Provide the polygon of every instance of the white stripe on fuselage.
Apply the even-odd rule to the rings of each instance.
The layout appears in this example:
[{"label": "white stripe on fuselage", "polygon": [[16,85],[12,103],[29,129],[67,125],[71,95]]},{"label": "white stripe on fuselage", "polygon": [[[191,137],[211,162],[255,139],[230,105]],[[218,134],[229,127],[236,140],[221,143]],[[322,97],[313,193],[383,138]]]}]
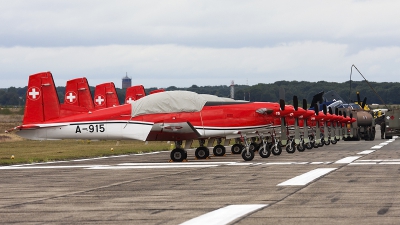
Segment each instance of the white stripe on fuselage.
[{"label": "white stripe on fuselage", "polygon": [[[81,121],[83,122],[64,123],[34,124],[40,128],[36,129],[21,129],[17,134],[27,139],[40,140],[76,139],[107,140],[140,140],[145,141],[154,124],[150,122],[134,121]],[[230,138],[239,137],[243,134],[252,134],[248,136],[255,136],[257,131],[261,131],[265,132],[273,128],[272,126],[268,125],[260,126],[226,127],[203,127],[197,126],[195,128],[201,136],[201,138],[216,137],[223,137],[230,136]]]}]

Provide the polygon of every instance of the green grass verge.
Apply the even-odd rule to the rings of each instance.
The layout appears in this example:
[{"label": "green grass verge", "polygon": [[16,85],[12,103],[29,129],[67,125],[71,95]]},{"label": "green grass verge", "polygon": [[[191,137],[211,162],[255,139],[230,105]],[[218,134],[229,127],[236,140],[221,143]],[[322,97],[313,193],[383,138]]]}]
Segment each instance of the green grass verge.
[{"label": "green grass verge", "polygon": [[41,162],[76,159],[83,158],[100,157],[104,156],[139,153],[150,152],[155,151],[170,150],[171,144],[166,142],[148,142],[148,143],[140,141],[110,141],[112,140],[102,141],[75,140],[43,141],[23,140],[25,141],[5,142],[0,142],[0,165],[6,165]]}]

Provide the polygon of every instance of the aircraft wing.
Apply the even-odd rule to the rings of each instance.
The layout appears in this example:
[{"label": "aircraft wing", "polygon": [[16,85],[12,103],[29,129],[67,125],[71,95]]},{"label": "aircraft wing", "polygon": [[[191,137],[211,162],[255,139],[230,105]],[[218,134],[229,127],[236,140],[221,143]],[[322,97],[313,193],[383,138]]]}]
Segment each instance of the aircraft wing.
[{"label": "aircraft wing", "polygon": [[199,138],[201,136],[196,129],[192,126],[190,122],[157,122],[159,123],[154,123],[154,124],[148,136],[147,137],[146,141],[173,141],[195,139]]}]

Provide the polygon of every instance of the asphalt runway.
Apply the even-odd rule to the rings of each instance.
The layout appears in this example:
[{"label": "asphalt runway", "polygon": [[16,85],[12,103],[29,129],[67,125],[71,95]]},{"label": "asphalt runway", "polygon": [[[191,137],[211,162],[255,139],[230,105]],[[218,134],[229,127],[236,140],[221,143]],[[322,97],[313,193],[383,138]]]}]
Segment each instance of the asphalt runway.
[{"label": "asphalt runway", "polygon": [[383,140],[377,139],[372,141],[345,142],[341,141],[334,145],[289,154],[284,150],[280,156],[271,155],[267,160],[257,156],[250,162],[243,161],[241,156],[228,154],[223,157],[213,157],[208,160],[194,160],[194,151],[188,151],[188,162],[178,163],[169,163],[169,152],[165,152],[49,163],[0,167],[0,224],[20,223],[30,224],[233,224],[398,224],[400,220],[400,139]]}]

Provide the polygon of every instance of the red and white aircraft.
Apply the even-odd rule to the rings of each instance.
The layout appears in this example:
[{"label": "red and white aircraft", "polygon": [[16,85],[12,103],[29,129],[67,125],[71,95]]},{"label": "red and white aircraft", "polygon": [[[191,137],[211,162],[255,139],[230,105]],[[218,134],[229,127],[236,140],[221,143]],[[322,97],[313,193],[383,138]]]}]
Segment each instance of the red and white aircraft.
[{"label": "red and white aircraft", "polygon": [[[283,106],[278,103],[237,101],[215,96],[203,95],[185,91],[167,91],[142,97],[131,104],[126,104],[98,109],[94,106],[88,107],[84,104],[74,103],[74,96],[79,93],[67,93],[65,104],[60,104],[51,72],[43,72],[29,76],[25,113],[22,125],[17,127],[19,135],[25,138],[37,140],[76,139],[111,139],[118,140],[129,139],[147,141],[175,141],[176,147],[171,153],[171,161],[184,161],[188,156],[182,145],[182,141],[186,141],[185,148],[189,148],[194,140],[199,140],[201,146],[194,151],[197,158],[206,158],[209,154],[208,148],[202,145],[208,139],[209,143],[222,138],[229,139],[241,137],[245,139],[249,136],[264,132],[274,126],[274,119],[289,115],[294,112],[293,106]],[[246,149],[241,152],[244,160],[253,160],[254,154],[246,144]],[[214,154],[218,156],[225,154],[225,147],[219,143],[214,149]],[[83,91],[89,89],[84,85],[78,89]],[[75,83],[79,88],[78,79]],[[77,105],[66,103],[70,101]],[[85,100],[89,99],[86,95]]]},{"label": "red and white aircraft", "polygon": [[[102,84],[96,87],[99,91],[95,96],[105,96],[92,100],[86,78],[77,78],[67,82],[65,102],[60,104],[51,72],[43,72],[29,76],[29,80],[23,124],[17,127],[19,135],[25,138],[37,140],[78,139],[105,139],[120,140],[127,139],[147,141],[175,141],[176,147],[171,153],[171,160],[179,162],[187,158],[186,148],[190,148],[193,140],[199,140],[200,146],[194,151],[197,158],[203,159],[209,157],[209,149],[203,145],[207,139],[209,148],[217,139],[217,143],[213,151],[214,155],[221,156],[225,154],[225,148],[220,139],[225,138],[227,144],[231,138],[244,138],[246,150],[239,149],[244,160],[253,160],[254,152],[249,147],[247,137],[255,136],[264,133],[274,127],[282,127],[281,140],[285,146],[287,137],[286,128],[293,125],[290,118],[296,118],[295,128],[299,125],[298,118],[310,117],[310,110],[301,110],[297,107],[286,105],[282,102],[278,103],[264,102],[245,102],[209,95],[203,95],[185,91],[172,91],[143,96],[144,92],[140,87],[130,95],[135,96],[135,101],[130,104],[119,105],[115,99],[115,87],[109,83]],[[103,107],[100,100],[96,103],[97,99],[107,100],[107,93],[111,96],[109,103]],[[264,144],[262,157],[269,157],[270,151]],[[186,141],[184,149],[182,146],[182,141]]]}]

